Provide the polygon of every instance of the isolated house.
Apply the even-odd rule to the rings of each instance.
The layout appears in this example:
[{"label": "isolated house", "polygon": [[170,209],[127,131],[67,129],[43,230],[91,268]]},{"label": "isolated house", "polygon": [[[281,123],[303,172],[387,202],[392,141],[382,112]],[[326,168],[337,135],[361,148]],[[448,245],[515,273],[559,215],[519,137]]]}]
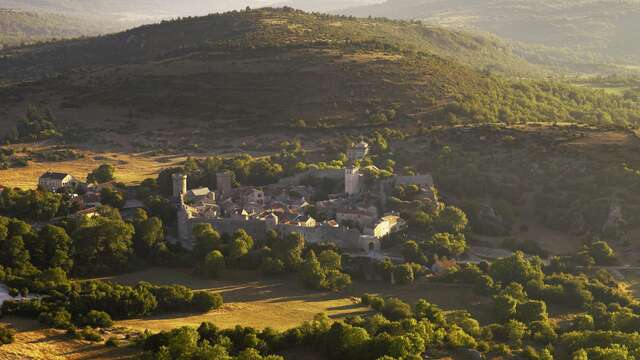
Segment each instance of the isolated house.
[{"label": "isolated house", "polygon": [[39,185],[46,190],[53,192],[56,192],[61,189],[69,187],[73,187],[77,185],[77,182],[75,178],[69,174],[63,173],[51,172],[47,172],[40,176],[39,181]]}]

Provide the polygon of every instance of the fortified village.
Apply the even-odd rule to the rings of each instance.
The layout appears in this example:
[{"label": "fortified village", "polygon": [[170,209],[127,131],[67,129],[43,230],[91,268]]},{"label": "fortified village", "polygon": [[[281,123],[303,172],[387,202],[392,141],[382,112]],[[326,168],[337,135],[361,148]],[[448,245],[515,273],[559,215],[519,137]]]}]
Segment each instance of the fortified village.
[{"label": "fortified village", "polygon": [[[294,232],[300,233],[308,243],[332,243],[341,249],[374,257],[380,255],[380,240],[405,228],[407,223],[395,213],[386,211],[385,206],[386,199],[397,185],[416,184],[425,197],[435,200],[434,182],[431,175],[397,176],[381,179],[366,179],[361,168],[356,164],[368,154],[369,145],[361,141],[347,152],[351,165],[344,169],[309,170],[292,177],[281,179],[278,183],[263,187],[232,187],[233,177],[232,173],[222,172],[217,174],[217,188],[215,192],[207,188],[187,189],[187,176],[179,173],[173,174],[173,195],[177,210],[179,240],[185,248],[193,247],[192,230],[195,224],[208,223],[222,233],[232,233],[242,228],[254,237],[261,237],[271,228],[282,235]],[[344,192],[329,195],[329,200],[310,202],[315,190],[308,180],[316,178],[344,182]],[[309,214],[308,207],[313,207],[320,221]]]}]

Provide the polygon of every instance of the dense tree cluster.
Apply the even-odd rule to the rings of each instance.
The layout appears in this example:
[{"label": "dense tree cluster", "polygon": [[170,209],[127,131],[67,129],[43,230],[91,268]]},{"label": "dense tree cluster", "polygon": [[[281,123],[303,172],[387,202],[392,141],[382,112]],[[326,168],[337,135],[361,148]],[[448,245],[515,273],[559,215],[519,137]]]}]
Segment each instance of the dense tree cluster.
[{"label": "dense tree cluster", "polygon": [[232,234],[226,234],[220,235],[211,224],[204,223],[195,225],[192,232],[195,242],[192,254],[196,264],[195,271],[199,275],[207,277],[219,277],[226,268],[241,268],[252,269],[259,268],[264,274],[276,276],[284,274],[285,271],[298,272],[302,282],[307,288],[319,290],[321,289],[337,291],[351,284],[351,279],[349,275],[343,272],[341,255],[333,249],[319,249],[319,257],[312,247],[305,247],[304,237],[298,233],[292,233],[282,236],[273,230],[269,231],[263,239],[254,240],[250,235],[243,230],[239,230]]},{"label": "dense tree cluster", "polygon": [[[638,343],[631,346],[626,342],[640,326],[640,305],[636,299],[620,289],[617,284],[608,274],[600,272],[593,276],[560,272],[555,271],[568,268],[562,264],[563,260],[556,258],[554,263],[545,268],[538,257],[527,259],[523,253],[519,252],[512,256],[477,265],[464,265],[451,272],[445,281],[452,281],[473,284],[478,295],[493,296],[495,315],[502,323],[490,325],[486,328],[492,331],[492,339],[502,339],[508,343],[521,345],[523,340],[528,338],[535,343],[555,345],[558,341],[571,350],[569,355],[575,353],[579,355],[584,351],[590,358],[617,358],[615,357],[599,357],[604,354],[625,353],[632,355],[618,358],[632,358]],[[560,335],[560,330],[548,320],[547,303],[560,305],[574,309],[581,313],[574,318],[569,332]],[[608,259],[611,254],[603,244],[598,244],[596,252],[606,254]],[[603,338],[609,336],[606,341],[595,340],[599,335]]]},{"label": "dense tree cluster", "polygon": [[310,289],[325,289],[337,291],[342,289],[351,284],[351,279],[349,275],[342,272],[341,257],[339,254],[331,250],[326,250],[321,253],[319,260],[314,251],[310,250],[307,254],[300,271],[300,274],[303,284]]},{"label": "dense tree cluster", "polygon": [[115,180],[115,167],[110,164],[102,164],[87,175],[87,183],[96,183],[101,184],[109,182]]},{"label": "dense tree cluster", "polygon": [[19,119],[16,125],[16,133],[10,134],[7,140],[12,141],[32,141],[45,139],[54,137],[62,136],[57,126],[57,120],[49,108],[34,106],[29,106],[24,117]]},{"label": "dense tree cluster", "polygon": [[404,243],[403,248],[403,255],[407,261],[424,264],[431,263],[434,261],[436,256],[445,257],[455,257],[461,255],[466,250],[467,246],[465,236],[467,230],[468,220],[466,214],[460,209],[456,207],[439,204],[436,208],[428,209],[423,206],[410,217],[409,225],[412,236],[416,236],[417,240],[409,240]]},{"label": "dense tree cluster", "polygon": [[23,190],[7,188],[0,195],[0,215],[8,216],[38,221],[48,221],[55,217],[67,215],[78,209],[77,206],[72,203],[70,198],[66,195],[48,192],[39,189],[35,190]]},{"label": "dense tree cluster", "polygon": [[4,302],[1,309],[4,315],[17,315],[38,318],[41,322],[54,327],[64,329],[70,329],[75,326],[108,327],[112,326],[112,319],[125,319],[159,313],[180,312],[206,312],[222,306],[222,296],[204,291],[194,291],[181,285],[163,286],[157,286],[146,283],[140,283],[135,286],[125,286],[102,281],[93,281],[71,282],[64,277],[55,286],[46,289],[47,296],[36,299],[17,301],[9,300]]}]

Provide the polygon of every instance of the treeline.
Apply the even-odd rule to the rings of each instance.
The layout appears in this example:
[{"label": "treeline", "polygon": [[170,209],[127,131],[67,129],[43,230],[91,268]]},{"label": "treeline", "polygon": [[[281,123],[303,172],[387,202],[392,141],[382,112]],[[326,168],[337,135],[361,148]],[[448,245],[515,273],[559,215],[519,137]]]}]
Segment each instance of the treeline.
[{"label": "treeline", "polygon": [[36,221],[47,221],[57,217],[69,215],[79,210],[79,205],[73,202],[71,198],[68,194],[61,194],[44,191],[39,189],[33,190],[25,190],[6,188],[0,194],[0,215],[25,219]]},{"label": "treeline", "polygon": [[640,104],[632,99],[586,88],[582,88],[548,80],[510,80],[493,76],[483,81],[486,89],[482,91],[465,91],[464,86],[454,95],[455,101],[445,107],[444,114],[454,114],[453,120],[449,115],[449,122],[456,123],[456,118],[473,123],[494,123],[498,122],[513,124],[529,122],[569,122],[604,126],[613,125],[624,127],[637,127],[640,123]]},{"label": "treeline", "polygon": [[0,265],[4,266],[3,278],[10,286],[15,282],[20,283],[26,279],[32,280],[38,277],[42,270],[58,268],[69,274],[82,275],[107,274],[131,269],[136,259],[145,259],[159,263],[174,263],[179,261],[170,249],[165,241],[163,225],[160,219],[148,216],[144,210],[139,210],[130,221],[123,220],[118,211],[108,207],[100,207],[94,217],[78,216],[62,218],[57,225],[47,224],[37,230],[25,222],[15,218],[0,217]]},{"label": "treeline", "polygon": [[160,313],[181,312],[206,312],[222,306],[222,296],[205,291],[194,291],[181,285],[157,286],[142,282],[132,287],[101,281],[70,282],[60,269],[52,269],[44,272],[47,283],[41,283],[45,286],[41,291],[42,297],[28,300],[6,300],[0,309],[2,315],[14,315],[35,318],[44,324],[60,329],[66,330],[71,334],[75,334],[76,327],[104,328],[113,326],[113,319],[126,319]]},{"label": "treeline", "polygon": [[309,289],[318,290],[340,290],[351,284],[351,276],[343,272],[342,257],[337,247],[329,245],[307,245],[303,236],[299,233],[279,234],[273,230],[269,230],[262,239],[255,240],[243,230],[239,230],[233,234],[225,234],[221,235],[209,224],[197,224],[192,231],[195,242],[192,253],[195,266],[194,270],[197,275],[208,277],[220,277],[226,268],[259,269],[266,275],[275,276],[283,275],[287,273],[297,273],[302,284]]}]

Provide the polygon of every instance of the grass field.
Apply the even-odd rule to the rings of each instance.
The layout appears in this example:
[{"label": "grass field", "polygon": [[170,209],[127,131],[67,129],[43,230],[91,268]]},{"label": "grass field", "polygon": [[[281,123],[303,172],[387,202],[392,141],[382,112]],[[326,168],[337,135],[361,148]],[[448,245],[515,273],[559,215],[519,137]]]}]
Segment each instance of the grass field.
[{"label": "grass field", "polygon": [[108,278],[113,281],[125,284],[134,284],[140,281],[148,281],[155,284],[181,284],[197,289],[204,289],[224,294],[225,305],[220,309],[204,314],[174,314],[122,321],[118,325],[137,330],[148,329],[154,331],[165,330],[185,325],[197,326],[204,321],[210,321],[221,327],[231,327],[237,324],[259,328],[270,327],[282,330],[294,327],[322,312],[326,313],[332,318],[337,319],[367,313],[371,310],[358,304],[357,298],[364,293],[375,293],[387,296],[396,296],[412,304],[422,297],[447,309],[468,309],[477,317],[484,321],[489,321],[490,300],[476,296],[469,287],[443,284],[435,284],[422,281],[406,286],[393,286],[380,282],[356,282],[348,289],[339,293],[306,291],[293,276],[274,279],[264,278],[252,271],[230,271],[222,276],[223,280],[206,280],[192,277],[187,270],[153,268],[135,273]]},{"label": "grass field", "polygon": [[14,343],[2,346],[0,350],[0,360],[22,360],[26,359],[61,360],[65,359],[74,360],[102,359],[119,360],[135,358],[136,349],[129,347],[110,348],[105,346],[104,342],[96,343],[72,339],[65,335],[63,330],[45,329],[37,321],[11,317],[1,319],[0,323],[8,324],[17,331]]},{"label": "grass field", "polygon": [[108,152],[102,153],[87,151],[82,151],[85,157],[75,160],[56,162],[42,162],[30,161],[28,167],[0,170],[0,185],[8,187],[19,187],[25,189],[31,189],[37,186],[39,176],[46,171],[66,172],[83,181],[86,179],[87,174],[101,164],[106,163],[112,164],[116,169],[116,179],[127,184],[135,184],[149,177],[154,177],[164,168],[176,165],[186,158],[182,156],[161,156],[144,154]]}]

